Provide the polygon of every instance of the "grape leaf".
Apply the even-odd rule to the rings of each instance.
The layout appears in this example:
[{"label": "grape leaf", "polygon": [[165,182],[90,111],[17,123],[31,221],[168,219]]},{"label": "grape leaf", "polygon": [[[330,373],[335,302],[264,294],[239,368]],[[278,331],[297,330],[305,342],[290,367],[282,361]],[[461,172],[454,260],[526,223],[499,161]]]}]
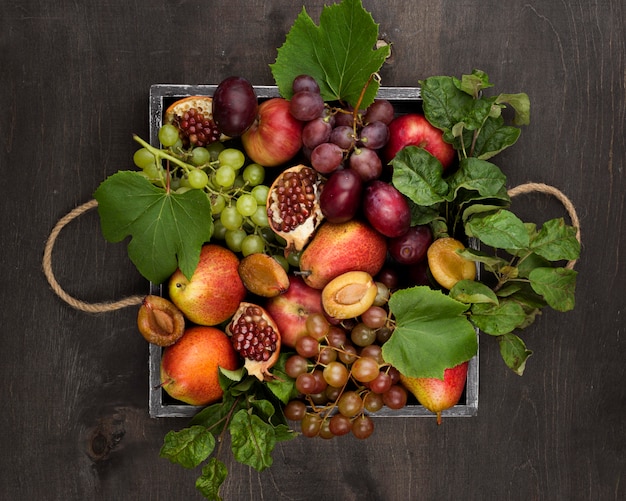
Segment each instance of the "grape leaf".
[{"label": "grape leaf", "polygon": [[464,314],[468,306],[426,286],[418,286],[413,288],[398,290],[390,297],[389,307],[396,320],[396,327],[391,337],[382,347],[383,359],[408,377],[433,377],[443,379],[445,369],[455,366],[472,358],[477,352],[478,344],[476,331]]},{"label": "grape leaf", "polygon": [[179,267],[186,277],[191,277],[198,263],[202,245],[210,239],[213,230],[210,200],[202,190],[190,190],[181,194],[170,192],[156,186],[150,182],[139,173],[134,171],[120,171],[105,180],[98,188],[94,195],[97,200],[102,232],[106,240],[118,243],[128,236],[132,237],[128,245],[129,258],[145,278],[156,284],[163,283]]},{"label": "grape leaf", "polygon": [[[364,9],[360,0],[344,0],[338,4],[325,6],[321,12],[319,27],[314,23],[304,7],[288,33],[284,44],[278,49],[276,61],[270,67],[281,96],[289,100],[292,94],[292,82],[297,75],[306,74],[315,78],[325,101],[344,101],[353,106],[357,105],[362,91],[372,75],[378,72],[389,54],[389,45],[374,49],[378,36],[378,25],[374,21],[370,13]],[[377,80],[373,79],[365,92],[360,107],[364,108],[373,102],[380,86]]]}]

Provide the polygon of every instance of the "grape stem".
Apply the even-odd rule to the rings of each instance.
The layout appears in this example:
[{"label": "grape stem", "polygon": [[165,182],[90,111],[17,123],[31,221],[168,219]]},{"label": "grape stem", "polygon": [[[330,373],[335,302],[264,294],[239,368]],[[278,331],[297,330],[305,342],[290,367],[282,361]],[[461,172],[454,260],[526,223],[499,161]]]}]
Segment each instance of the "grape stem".
[{"label": "grape stem", "polygon": [[167,153],[160,149],[154,147],[141,138],[137,135],[133,133],[133,139],[144,147],[158,159],[164,159],[177,165],[185,170],[186,173],[190,172],[194,168],[186,163],[180,160],[174,156]]}]

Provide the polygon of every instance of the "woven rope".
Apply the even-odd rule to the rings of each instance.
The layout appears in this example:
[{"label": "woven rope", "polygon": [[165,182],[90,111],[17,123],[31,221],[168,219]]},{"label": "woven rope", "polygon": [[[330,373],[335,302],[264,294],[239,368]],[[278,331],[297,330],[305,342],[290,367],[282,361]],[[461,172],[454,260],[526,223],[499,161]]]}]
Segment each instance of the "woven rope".
[{"label": "woven rope", "polygon": [[[116,301],[93,303],[86,302],[73,297],[66,292],[57,281],[53,271],[52,260],[52,253],[57,237],[65,226],[75,219],[98,205],[97,200],[93,199],[75,208],[59,220],[53,228],[48,238],[45,246],[42,264],[44,273],[55,294],[69,305],[75,309],[91,313],[111,312],[122,308],[141,304],[145,296],[130,296]],[[580,223],[574,205],[560,190],[552,186],[541,183],[526,183],[508,190],[508,194],[512,198],[519,195],[537,192],[548,194],[557,198],[564,206],[576,230],[576,237],[580,243]],[[572,269],[576,265],[576,260],[570,260],[565,267]]]},{"label": "woven rope", "polygon": [[75,208],[59,220],[52,230],[48,238],[45,246],[42,264],[44,273],[49,283],[53,290],[62,300],[75,309],[91,313],[101,313],[114,311],[129,306],[135,306],[141,304],[145,296],[131,296],[117,301],[93,303],[86,302],[75,298],[67,293],[57,281],[53,271],[52,262],[52,252],[57,238],[63,228],[72,221],[98,205],[96,200],[93,199]]},{"label": "woven rope", "polygon": [[[538,192],[548,194],[557,198],[562,204],[566,210],[569,216],[573,226],[576,230],[576,237],[580,244],[581,241],[581,236],[579,219],[574,205],[565,194],[553,186],[541,183],[535,183],[529,182],[515,187],[508,190],[509,197],[513,198],[518,195]],[[578,260],[572,260],[567,263],[566,268],[573,269],[577,261]]]}]

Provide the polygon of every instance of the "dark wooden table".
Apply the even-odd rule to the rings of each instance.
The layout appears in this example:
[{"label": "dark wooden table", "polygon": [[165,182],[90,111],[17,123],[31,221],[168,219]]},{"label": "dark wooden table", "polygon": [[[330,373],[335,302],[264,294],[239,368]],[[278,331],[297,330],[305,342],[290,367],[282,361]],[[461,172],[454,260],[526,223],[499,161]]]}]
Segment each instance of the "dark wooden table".
[{"label": "dark wooden table", "polygon": [[[624,194],[626,190],[625,6],[621,0],[591,2],[439,1],[363,1],[394,46],[393,62],[382,71],[383,85],[412,86],[429,75],[458,75],[480,67],[503,92],[528,92],[532,103],[532,121],[517,144],[498,158],[512,186],[529,180],[557,186],[573,200],[581,220],[583,247],[575,311],[565,314],[548,311],[524,334],[533,354],[521,379],[505,368],[493,339],[481,339],[479,412],[475,418],[449,418],[438,428],[433,419],[378,419],[376,435],[364,442],[349,438],[326,441],[301,438],[278,446],[271,469],[260,474],[226,458],[231,473],[223,488],[225,499],[344,500],[566,500],[626,499],[626,368]],[[73,208],[89,200],[101,181],[119,169],[130,168],[134,149],[131,132],[147,137],[148,90],[152,83],[215,83],[234,73],[260,84],[273,84],[269,66],[303,3],[316,21],[324,2],[233,0],[229,2],[183,1],[87,2],[23,0],[4,4],[0,18],[1,245],[3,266],[0,351],[1,411],[0,498],[8,500],[111,500],[202,499],[193,486],[199,471],[187,471],[158,456],[165,432],[185,426],[185,419],[152,419],[148,416],[147,345],[135,330],[135,307],[98,315],[75,311],[53,293],[40,268],[44,243],[55,222]],[[59,237],[54,253],[55,275],[69,293],[89,302],[147,293],[147,284],[127,260],[125,246],[104,243],[96,212],[91,211],[69,225]],[[565,214],[559,202],[544,195],[530,195],[514,201],[514,210],[536,223]]]}]

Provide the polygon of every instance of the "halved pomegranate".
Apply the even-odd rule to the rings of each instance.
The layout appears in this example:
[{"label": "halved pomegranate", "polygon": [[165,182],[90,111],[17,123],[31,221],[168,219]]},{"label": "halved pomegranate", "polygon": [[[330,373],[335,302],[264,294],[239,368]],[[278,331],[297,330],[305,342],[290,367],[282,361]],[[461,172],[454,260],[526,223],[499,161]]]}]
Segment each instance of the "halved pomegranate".
[{"label": "halved pomegranate", "polygon": [[231,338],[232,343],[235,349],[244,360],[244,365],[249,375],[253,375],[261,381],[270,380],[275,377],[268,371],[276,362],[280,354],[281,340],[280,333],[275,323],[268,313],[260,306],[247,302],[242,302],[239,308],[226,328],[226,332]]},{"label": "halved pomegranate", "polygon": [[320,208],[319,199],[324,179],[317,171],[310,167],[300,164],[283,171],[271,185],[266,207],[270,225],[274,232],[286,239],[285,254],[302,250],[324,218]]},{"label": "halved pomegranate", "polygon": [[183,143],[187,146],[205,146],[220,139],[224,139],[213,121],[212,108],[212,98],[207,96],[189,96],[175,102],[168,107],[164,115],[163,122],[167,124],[173,124],[179,129]]}]

